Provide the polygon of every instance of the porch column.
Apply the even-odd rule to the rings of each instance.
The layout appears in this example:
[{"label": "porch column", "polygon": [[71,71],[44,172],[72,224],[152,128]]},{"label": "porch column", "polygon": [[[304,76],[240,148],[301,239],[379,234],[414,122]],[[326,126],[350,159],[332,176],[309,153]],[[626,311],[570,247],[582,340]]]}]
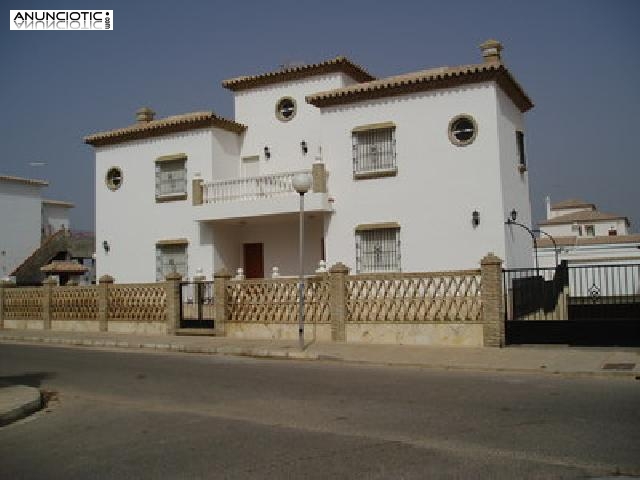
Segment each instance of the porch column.
[{"label": "porch column", "polygon": [[105,332],[108,331],[108,320],[109,290],[109,286],[114,284],[114,279],[109,275],[104,275],[99,278],[99,283],[97,287],[98,291],[98,315],[97,317],[99,325],[99,331]]},{"label": "porch column", "polygon": [[483,342],[484,346],[497,347],[502,347],[505,343],[505,329],[504,303],[502,283],[502,260],[491,252],[481,260],[481,292],[483,327]]},{"label": "porch column", "polygon": [[339,342],[346,342],[347,299],[346,278],[349,272],[349,268],[344,264],[339,262],[332,266],[329,271],[329,306],[331,322],[331,331],[332,341]]},{"label": "porch column", "polygon": [[51,308],[53,289],[57,284],[57,282],[53,277],[49,277],[44,280],[43,284],[42,309],[43,329],[47,330],[51,330]]},{"label": "porch column", "polygon": [[223,336],[225,335],[225,326],[227,319],[228,312],[227,303],[227,287],[228,283],[231,278],[231,275],[226,268],[223,268],[214,274],[214,323],[216,335]]},{"label": "porch column", "polygon": [[167,316],[166,320],[167,324],[167,334],[174,335],[180,324],[181,302],[181,289],[180,284],[182,277],[178,272],[170,272],[165,276],[166,302],[166,308]]}]

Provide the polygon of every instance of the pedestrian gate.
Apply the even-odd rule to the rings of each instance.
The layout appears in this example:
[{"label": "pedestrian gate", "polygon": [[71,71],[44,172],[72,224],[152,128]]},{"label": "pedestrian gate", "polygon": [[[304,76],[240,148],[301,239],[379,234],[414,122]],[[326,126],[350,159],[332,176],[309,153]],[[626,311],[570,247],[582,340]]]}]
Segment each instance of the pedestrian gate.
[{"label": "pedestrian gate", "polygon": [[214,321],[213,281],[197,281],[193,282],[180,282],[180,294],[181,298],[180,307],[180,328],[197,329],[214,329]]},{"label": "pedestrian gate", "polygon": [[563,261],[557,268],[513,269],[503,271],[505,307],[505,332],[507,344],[547,344],[640,346],[640,264],[598,265],[569,266]]}]

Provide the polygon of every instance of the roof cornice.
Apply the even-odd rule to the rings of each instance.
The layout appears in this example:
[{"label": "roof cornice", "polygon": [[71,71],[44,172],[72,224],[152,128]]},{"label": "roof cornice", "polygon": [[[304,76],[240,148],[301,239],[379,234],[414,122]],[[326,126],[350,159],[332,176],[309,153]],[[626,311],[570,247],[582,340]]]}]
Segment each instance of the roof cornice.
[{"label": "roof cornice", "polygon": [[140,122],[127,127],[93,134],[84,138],[84,142],[95,147],[122,143],[128,141],[160,136],[180,132],[211,127],[217,127],[238,134],[246,130],[246,126],[219,116],[212,112],[205,111],[172,116],[146,122]]},{"label": "roof cornice", "polygon": [[340,72],[348,75],[358,82],[366,82],[376,79],[362,67],[356,64],[343,56],[339,56],[319,63],[302,65],[271,72],[249,76],[242,76],[222,81],[223,87],[233,91],[238,91],[305,78],[317,75]]},{"label": "roof cornice", "polygon": [[491,81],[495,81],[521,111],[525,112],[533,107],[533,103],[526,93],[502,63],[483,63],[456,67],[444,67],[420,71],[357,84],[342,88],[313,94],[306,97],[307,102],[317,107],[325,107],[411,93],[442,89],[457,86]]},{"label": "roof cornice", "polygon": [[14,183],[18,183],[36,186],[48,186],[49,184],[47,181],[35,179],[29,179],[20,177],[4,175],[0,175],[0,181],[2,181]]}]

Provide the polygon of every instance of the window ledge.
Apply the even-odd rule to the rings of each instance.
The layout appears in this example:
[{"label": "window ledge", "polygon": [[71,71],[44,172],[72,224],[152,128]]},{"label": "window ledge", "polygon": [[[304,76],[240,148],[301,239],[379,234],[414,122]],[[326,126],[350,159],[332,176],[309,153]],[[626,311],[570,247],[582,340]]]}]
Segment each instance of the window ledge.
[{"label": "window ledge", "polygon": [[384,169],[362,172],[354,172],[353,176],[354,180],[360,180],[378,178],[396,176],[397,174],[397,166],[392,168]]},{"label": "window ledge", "polygon": [[187,193],[176,193],[178,194],[156,195],[156,203],[162,203],[176,201],[187,200]]}]

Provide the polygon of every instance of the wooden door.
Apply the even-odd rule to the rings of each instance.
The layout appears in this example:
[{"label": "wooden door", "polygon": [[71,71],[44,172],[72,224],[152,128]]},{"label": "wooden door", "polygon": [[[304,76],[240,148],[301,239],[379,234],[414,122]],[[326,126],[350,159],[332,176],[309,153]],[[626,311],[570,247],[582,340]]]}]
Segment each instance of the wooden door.
[{"label": "wooden door", "polygon": [[263,244],[264,243],[250,243],[246,244],[243,244],[244,267],[245,277],[248,278],[264,278]]}]

